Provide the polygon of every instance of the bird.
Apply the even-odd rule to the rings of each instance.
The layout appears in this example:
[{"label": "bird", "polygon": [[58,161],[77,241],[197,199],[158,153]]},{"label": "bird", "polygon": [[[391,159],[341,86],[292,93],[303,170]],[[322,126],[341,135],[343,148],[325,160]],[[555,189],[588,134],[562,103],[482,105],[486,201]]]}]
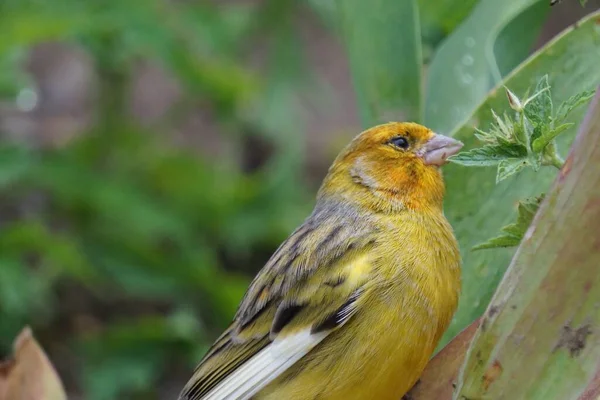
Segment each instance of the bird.
[{"label": "bird", "polygon": [[461,288],[459,247],[452,229],[443,212],[445,185],[440,167],[462,148],[462,143],[413,122],[391,122],[372,127],[357,135],[336,157],[320,187],[312,213],[278,248],[250,284],[230,325],[207,352],[179,396],[179,400],[335,400],[359,399],[399,400],[418,380],[455,312]]}]

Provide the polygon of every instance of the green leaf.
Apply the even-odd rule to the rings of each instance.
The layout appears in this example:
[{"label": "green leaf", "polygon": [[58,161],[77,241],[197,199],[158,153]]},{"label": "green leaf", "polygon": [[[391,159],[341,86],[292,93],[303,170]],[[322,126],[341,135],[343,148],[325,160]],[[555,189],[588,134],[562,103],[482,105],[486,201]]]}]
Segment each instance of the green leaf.
[{"label": "green leaf", "polygon": [[498,165],[496,180],[496,184],[507,178],[519,172],[526,167],[529,163],[524,159],[520,159],[510,158],[501,161]]},{"label": "green leaf", "polygon": [[5,146],[0,147],[0,188],[3,188],[21,180],[29,171],[31,167],[35,162],[33,154],[27,148],[19,146]]},{"label": "green leaf", "polygon": [[[72,35],[77,32],[88,32],[94,25],[95,21],[90,21],[81,11],[81,7],[76,4],[69,7],[64,7],[64,2],[59,2],[50,3],[38,2],[20,5],[3,9],[5,5],[0,5],[0,24],[3,28],[3,32],[0,38],[0,57],[4,57],[7,53],[16,48],[30,46],[43,41],[60,40]],[[25,0],[22,3],[29,3]]]},{"label": "green leaf", "polygon": [[[484,168],[471,168],[467,170],[451,163],[445,167],[444,175],[447,187],[445,202],[445,212],[454,229],[460,244],[463,261],[463,288],[457,313],[443,341],[449,340],[472,321],[482,314],[506,269],[514,249],[500,249],[493,251],[472,251],[473,246],[479,244],[482,238],[495,236],[500,228],[512,220],[514,211],[512,205],[521,199],[537,195],[547,191],[557,172],[554,168],[540,169],[539,173],[527,168],[511,179],[510,185],[495,185],[493,170]],[[485,128],[494,120],[491,110],[501,115],[505,112],[513,112],[506,99],[503,86],[509,87],[514,93],[523,93],[537,83],[542,76],[551,71],[552,100],[555,105],[582,91],[595,89],[600,81],[600,33],[596,21],[600,15],[599,11],[579,21],[577,29],[569,28],[534,54],[493,91],[488,96],[484,102],[453,135],[456,139],[461,140],[468,149],[480,144],[474,135],[474,127]],[[573,139],[576,130],[572,127],[558,137],[557,145],[564,150]],[[581,121],[583,109],[579,108],[570,116],[573,122]]]},{"label": "green leaf", "polygon": [[458,154],[449,158],[448,160],[454,163],[465,166],[476,166],[480,167],[497,165],[506,160],[513,160],[516,158],[521,158],[527,155],[526,149],[522,146],[517,144],[510,144],[508,145],[488,145],[472,149]]},{"label": "green leaf", "polygon": [[498,248],[504,248],[517,246],[520,242],[521,238],[516,237],[506,234],[504,234],[499,236],[492,238],[487,241],[473,247],[472,250],[478,250]]},{"label": "green leaf", "polygon": [[[526,399],[530,400],[571,399],[596,399],[598,395],[598,372],[600,368],[600,314],[597,309],[600,296],[600,277],[598,273],[600,254],[598,250],[600,218],[600,149],[600,91],[596,97],[570,153],[568,172],[563,172],[555,180],[533,223],[529,228],[486,312],[471,344],[454,395],[456,399]],[[593,387],[596,376],[596,394],[581,395]]]},{"label": "green leaf", "polygon": [[573,123],[565,123],[560,125],[553,129],[543,132],[537,137],[533,140],[532,144],[532,148],[534,152],[538,153],[542,152],[547,145],[559,135],[574,125]]},{"label": "green leaf", "polygon": [[512,43],[513,47],[503,46],[497,56],[502,59],[506,69],[511,69],[519,63],[527,53],[513,48],[529,42],[529,37],[537,37],[541,22],[545,20],[545,12],[530,14],[530,19],[517,25],[510,24],[532,6],[536,5],[540,0],[483,0],[478,3],[469,16],[438,48],[435,53],[427,73],[425,115],[425,124],[435,131],[446,132],[453,130],[469,116],[477,105],[481,102],[492,87],[500,81],[502,76],[497,64],[494,52],[494,45],[497,39],[508,26],[520,32],[520,40]]},{"label": "green leaf", "polygon": [[556,114],[555,119],[555,123],[561,124],[567,117],[571,111],[580,106],[588,102],[594,95],[594,91],[584,91],[575,95],[571,97],[560,105]]},{"label": "green leaf", "polygon": [[538,83],[534,94],[529,99],[525,101],[524,112],[526,116],[535,127],[539,126],[543,131],[545,127],[550,125],[553,111],[552,100],[550,94],[550,86],[548,80],[548,75],[544,75]]},{"label": "green leaf", "polygon": [[54,277],[68,275],[86,283],[96,274],[94,270],[79,249],[75,238],[51,230],[40,221],[34,220],[23,220],[5,224],[0,239],[0,251],[4,254],[12,254],[16,256],[24,254],[39,254],[40,260],[44,265],[45,273]]},{"label": "green leaf", "polygon": [[439,32],[442,34],[447,34],[451,32],[466,18],[467,18],[479,0],[418,0],[418,4],[421,16],[421,21],[424,33],[428,31]]},{"label": "green leaf", "polygon": [[316,13],[324,22],[330,26],[335,27],[337,22],[336,19],[337,15],[336,2],[335,0],[308,0],[308,3],[311,7]]},{"label": "green leaf", "polygon": [[532,221],[543,198],[543,196],[525,199],[527,200],[519,201],[517,221],[502,228],[503,234],[473,247],[473,250],[488,249],[502,247],[511,247],[516,246],[519,244]]},{"label": "green leaf", "polygon": [[477,166],[481,167],[498,165],[503,158],[498,155],[497,150],[501,147],[497,146],[483,146],[485,147],[477,148],[463,152],[449,158],[448,161],[465,166]]},{"label": "green leaf", "polygon": [[393,0],[375,0],[367,2],[360,0],[338,0],[337,4],[341,26],[349,57],[354,86],[357,96],[362,123],[366,127],[392,120],[403,120],[422,121],[422,68],[421,39],[417,4],[412,0],[399,1]]},{"label": "green leaf", "polygon": [[14,99],[23,88],[33,86],[32,78],[27,72],[23,70],[22,66],[27,58],[28,54],[25,47],[16,46],[4,54],[0,53],[0,68],[3,72],[0,76],[0,98],[10,98]]},{"label": "green leaf", "polygon": [[539,0],[512,20],[503,28],[495,42],[493,49],[500,74],[505,77],[508,74],[523,60],[529,56],[535,47],[541,33],[543,27],[546,22],[551,10],[548,6],[547,1]]}]

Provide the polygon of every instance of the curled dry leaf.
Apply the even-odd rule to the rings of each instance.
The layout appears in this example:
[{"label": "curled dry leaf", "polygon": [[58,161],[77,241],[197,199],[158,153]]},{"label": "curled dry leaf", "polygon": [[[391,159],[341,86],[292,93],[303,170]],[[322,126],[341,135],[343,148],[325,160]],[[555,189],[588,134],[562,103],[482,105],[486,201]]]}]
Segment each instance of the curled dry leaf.
[{"label": "curled dry leaf", "polygon": [[12,359],[0,363],[0,400],[67,400],[63,386],[55,370],[46,355],[33,336],[30,328],[25,327],[14,342],[14,355]]},{"label": "curled dry leaf", "polygon": [[466,328],[453,339],[429,362],[418,383],[413,388],[404,398],[406,400],[452,400],[453,387],[471,340],[475,333],[480,323],[479,318]]}]

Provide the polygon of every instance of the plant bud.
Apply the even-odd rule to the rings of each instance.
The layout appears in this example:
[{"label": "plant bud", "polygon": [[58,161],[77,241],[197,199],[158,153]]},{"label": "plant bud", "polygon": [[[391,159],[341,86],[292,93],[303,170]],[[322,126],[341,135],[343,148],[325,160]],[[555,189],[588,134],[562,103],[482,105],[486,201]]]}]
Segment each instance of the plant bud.
[{"label": "plant bud", "polygon": [[518,112],[522,112],[523,108],[523,106],[520,101],[518,97],[507,88],[505,87],[506,94],[511,108],[516,111]]}]

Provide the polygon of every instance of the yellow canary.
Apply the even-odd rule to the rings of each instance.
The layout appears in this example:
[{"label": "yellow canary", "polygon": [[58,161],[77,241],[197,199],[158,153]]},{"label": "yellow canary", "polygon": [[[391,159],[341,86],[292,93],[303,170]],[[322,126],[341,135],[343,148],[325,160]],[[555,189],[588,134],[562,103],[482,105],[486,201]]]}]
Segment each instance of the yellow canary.
[{"label": "yellow canary", "polygon": [[462,147],[461,143],[414,123],[390,123],[374,127],[358,135],[336,158],[318,193],[316,205],[311,215],[283,243],[252,282],[231,324],[210,349],[181,393],[180,400],[341,400],[358,399],[399,400],[418,380],[455,311],[460,290],[460,254],[453,232],[443,213],[444,182],[439,167]]}]

